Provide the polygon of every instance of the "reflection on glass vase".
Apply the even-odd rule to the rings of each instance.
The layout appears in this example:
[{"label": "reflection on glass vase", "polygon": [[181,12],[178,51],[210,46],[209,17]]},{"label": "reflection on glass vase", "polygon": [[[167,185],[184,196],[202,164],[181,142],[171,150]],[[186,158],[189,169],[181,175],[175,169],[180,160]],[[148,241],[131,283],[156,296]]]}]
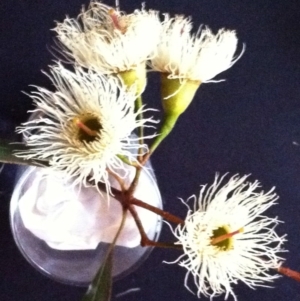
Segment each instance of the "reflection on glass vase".
[{"label": "reflection on glass vase", "polygon": [[[16,244],[27,261],[39,271],[53,279],[67,284],[84,286],[90,283],[101,265],[106,251],[120,224],[122,215],[122,208],[120,203],[112,197],[108,200],[107,193],[100,194],[96,188],[90,187],[73,188],[64,183],[58,175],[43,168],[31,167],[23,167],[13,193],[10,208],[11,227]],[[118,239],[114,254],[113,277],[117,279],[126,275],[135,269],[149,254],[152,248],[139,246],[140,236],[132,216],[128,213],[125,225]],[[162,208],[162,200],[149,162],[141,173],[140,180],[134,195],[138,199],[157,207]],[[136,207],[148,237],[153,240],[157,240],[161,229],[161,218],[155,214],[142,208]],[[128,167],[129,172],[125,182],[129,184],[134,175],[133,167]],[[118,188],[117,184],[111,179],[111,186]]]}]

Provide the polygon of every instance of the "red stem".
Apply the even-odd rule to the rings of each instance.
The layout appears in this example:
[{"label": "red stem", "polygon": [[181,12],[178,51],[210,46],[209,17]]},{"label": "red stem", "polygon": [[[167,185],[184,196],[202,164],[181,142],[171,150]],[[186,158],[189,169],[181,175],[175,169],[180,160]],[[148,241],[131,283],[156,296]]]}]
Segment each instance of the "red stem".
[{"label": "red stem", "polygon": [[183,224],[184,222],[185,221],[172,214],[156,207],[146,203],[138,199],[134,198],[132,198],[131,200],[130,198],[130,203],[148,210],[157,214],[161,216],[165,219],[173,223],[178,224]]},{"label": "red stem", "polygon": [[300,282],[300,273],[296,271],[290,269],[286,267],[282,267],[282,266],[278,268],[278,272],[281,274],[291,278],[299,282]]},{"label": "red stem", "polygon": [[[140,207],[150,211],[159,215],[168,221],[177,224],[183,224],[184,220],[172,214],[154,206],[153,206],[131,196],[130,197],[129,191],[125,192],[124,191],[125,196],[123,196],[122,192],[119,190],[111,186],[111,190],[115,198],[123,204],[125,203],[128,204],[132,204]],[[102,185],[104,189],[104,186],[102,183],[98,183],[99,190],[100,190]]]},{"label": "red stem", "polygon": [[145,232],[144,228],[140,219],[134,207],[135,206],[129,205],[128,209],[133,217],[136,223],[136,224],[141,236],[141,240],[140,245],[143,247],[147,246],[151,246],[165,248],[173,248],[182,250],[182,246],[178,245],[176,245],[173,243],[155,242],[157,241],[150,240]]}]

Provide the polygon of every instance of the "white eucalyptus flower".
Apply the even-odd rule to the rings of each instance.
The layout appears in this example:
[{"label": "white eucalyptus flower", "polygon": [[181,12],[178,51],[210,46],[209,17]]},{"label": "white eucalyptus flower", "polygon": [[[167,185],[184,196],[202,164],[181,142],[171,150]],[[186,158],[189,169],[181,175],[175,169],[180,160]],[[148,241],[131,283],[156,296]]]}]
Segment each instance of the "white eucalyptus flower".
[{"label": "white eucalyptus flower", "polygon": [[177,16],[174,18],[170,18],[169,15],[165,15],[165,19],[162,25],[160,40],[157,47],[156,56],[152,58],[151,65],[153,70],[165,73],[169,78],[196,81],[201,83],[210,82],[218,74],[228,69],[238,60],[242,53],[237,57],[233,57],[236,51],[238,40],[235,31],[221,29],[215,36],[208,27],[200,28],[196,35],[190,33],[192,28],[190,19],[182,16]]},{"label": "white eucalyptus flower", "polygon": [[277,253],[285,251],[280,247],[286,238],[277,235],[274,229],[280,221],[276,218],[270,218],[261,214],[273,205],[278,198],[273,189],[266,193],[256,190],[261,186],[257,180],[253,183],[246,182],[247,176],[240,177],[236,174],[226,184],[222,186],[225,175],[220,180],[217,174],[212,187],[203,186],[197,201],[195,195],[193,208],[189,208],[184,224],[177,226],[173,232],[178,240],[177,244],[182,245],[184,253],[173,263],[177,263],[188,270],[185,279],[185,286],[191,291],[188,284],[189,278],[191,276],[197,289],[198,298],[201,294],[212,298],[224,293],[226,300],[230,294],[236,301],[237,299],[231,286],[239,281],[243,282],[251,288],[258,286],[266,286],[264,282],[271,282],[280,275],[269,273],[269,270],[278,268],[283,260]]},{"label": "white eucalyptus flower", "polygon": [[83,10],[77,19],[66,18],[63,23],[58,23],[55,29],[59,41],[66,56],[71,58],[81,65],[88,68],[92,68],[97,71],[105,74],[118,73],[138,68],[141,65],[145,66],[146,60],[152,56],[158,42],[160,27],[158,12],[151,10],[147,11],[143,8],[127,15],[101,3],[92,1],[87,11]]},{"label": "white eucalyptus flower", "polygon": [[[51,67],[51,75],[48,75],[57,90],[53,92],[37,86],[37,90],[29,95],[33,100],[36,106],[34,118],[19,127],[18,132],[24,134],[26,143],[31,149],[24,151],[19,151],[16,156],[42,160],[49,160],[50,167],[54,170],[59,171],[65,176],[66,181],[72,180],[75,185],[80,183],[87,185],[88,180],[101,181],[109,188],[108,171],[116,169],[123,171],[126,177],[126,169],[123,162],[119,159],[118,155],[125,156],[131,161],[135,161],[135,154],[139,146],[138,139],[131,135],[135,129],[149,122],[154,122],[152,118],[137,120],[137,115],[146,110],[142,108],[135,112],[135,91],[131,92],[114,77],[109,78],[91,71],[86,72],[75,66],[75,72],[69,71],[61,65]],[[143,152],[147,152],[147,145],[142,145]]]}]

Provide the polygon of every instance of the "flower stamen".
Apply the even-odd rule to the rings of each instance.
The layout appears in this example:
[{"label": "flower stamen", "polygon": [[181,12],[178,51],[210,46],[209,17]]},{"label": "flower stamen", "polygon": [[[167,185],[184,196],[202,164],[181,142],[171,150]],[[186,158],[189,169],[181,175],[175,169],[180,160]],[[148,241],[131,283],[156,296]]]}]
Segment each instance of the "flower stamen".
[{"label": "flower stamen", "polygon": [[119,18],[119,15],[117,11],[113,9],[110,9],[108,12],[109,16],[110,16],[114,26],[115,26],[116,30],[117,29],[123,33],[127,32],[126,31],[126,22]]},{"label": "flower stamen", "polygon": [[85,121],[83,121],[78,118],[74,118],[73,122],[79,129],[78,134],[78,138],[80,141],[84,141],[89,142],[94,141],[95,137],[99,135],[99,131],[102,127],[98,120],[95,118],[89,119]]},{"label": "flower stamen", "polygon": [[213,231],[213,235],[211,240],[211,244],[214,245],[215,245],[221,249],[227,250],[231,248],[232,246],[232,237],[237,234],[242,233],[244,230],[244,228],[241,228],[235,231],[231,232],[229,232],[229,227],[227,226],[222,226],[224,227],[219,227],[219,228]]}]

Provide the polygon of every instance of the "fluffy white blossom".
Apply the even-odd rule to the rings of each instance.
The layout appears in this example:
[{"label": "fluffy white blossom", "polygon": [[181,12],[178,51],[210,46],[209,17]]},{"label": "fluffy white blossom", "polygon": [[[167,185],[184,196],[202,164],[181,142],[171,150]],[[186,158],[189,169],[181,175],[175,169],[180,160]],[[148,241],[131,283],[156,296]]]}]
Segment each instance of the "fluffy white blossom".
[{"label": "fluffy white blossom", "polygon": [[178,240],[177,244],[182,245],[184,253],[173,263],[177,263],[188,270],[185,279],[185,285],[190,291],[189,280],[190,276],[197,288],[198,298],[202,294],[211,298],[224,294],[226,300],[230,294],[237,300],[231,285],[240,281],[252,288],[256,286],[267,286],[263,283],[272,281],[279,276],[274,273],[269,274],[269,270],[278,268],[283,260],[277,253],[284,251],[281,246],[285,239],[277,235],[274,229],[279,222],[277,218],[270,218],[261,214],[274,204],[278,198],[273,189],[266,193],[257,190],[260,186],[259,182],[250,183],[246,181],[247,176],[240,177],[236,175],[223,185],[224,175],[220,180],[217,175],[211,187],[202,186],[198,200],[193,195],[194,201],[193,208],[189,208],[184,224],[178,226],[172,231]]},{"label": "fluffy white blossom", "polygon": [[[68,71],[62,65],[52,66],[50,78],[55,87],[55,92],[39,87],[29,95],[33,100],[36,106],[34,118],[21,126],[17,131],[24,134],[26,144],[31,148],[26,151],[21,151],[16,154],[21,157],[43,160],[49,160],[50,167],[54,170],[60,171],[66,180],[72,180],[74,184],[82,183],[86,185],[88,180],[103,181],[109,189],[108,173],[107,169],[112,170],[117,169],[125,172],[122,176],[126,176],[126,169],[123,162],[119,159],[118,155],[124,156],[133,162],[139,146],[138,139],[131,135],[135,129],[149,122],[154,122],[152,118],[137,120],[136,116],[146,109],[142,108],[135,112],[135,91],[130,92],[114,77],[109,78],[91,71],[85,72],[79,67],[75,67],[75,72]],[[147,145],[142,145],[143,152],[147,152]]]},{"label": "fluffy white blossom", "polygon": [[144,64],[148,58],[152,56],[158,42],[160,26],[158,12],[151,10],[147,11],[143,8],[140,10],[136,10],[131,14],[122,13],[110,7],[98,2],[92,1],[87,11],[83,10],[77,19],[67,18],[54,29],[57,33],[57,37],[61,44],[63,53],[68,57],[73,59],[82,66],[90,68],[102,73],[117,73],[137,68],[139,65]]},{"label": "fluffy white blossom", "polygon": [[190,19],[179,15],[172,19],[167,14],[161,28],[160,40],[157,47],[156,56],[152,58],[151,65],[154,70],[168,74],[168,78],[188,79],[189,80],[199,81],[203,83],[211,81],[216,75],[228,69],[238,60],[242,53],[237,57],[233,57],[236,51],[238,40],[235,31],[221,29],[215,36],[208,27],[200,28],[196,34],[191,33],[192,26]]}]

